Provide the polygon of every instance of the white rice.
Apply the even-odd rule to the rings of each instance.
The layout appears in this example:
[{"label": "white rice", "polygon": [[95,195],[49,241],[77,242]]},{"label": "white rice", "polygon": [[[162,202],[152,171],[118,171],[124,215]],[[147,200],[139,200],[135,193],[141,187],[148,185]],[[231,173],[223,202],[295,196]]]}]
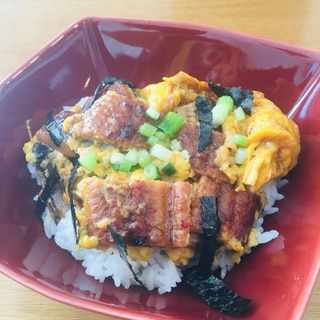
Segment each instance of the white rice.
[{"label": "white rice", "polygon": [[[137,284],[131,271],[127,265],[122,259],[118,251],[114,248],[110,248],[106,251],[95,249],[77,249],[75,237],[70,210],[66,215],[57,225],[51,218],[49,211],[46,209],[42,217],[44,224],[45,233],[48,238],[53,237],[58,246],[70,252],[75,259],[81,261],[86,273],[102,283],[107,277],[112,277],[115,285],[128,288],[132,285]],[[158,289],[159,295],[172,290],[182,279],[182,272],[167,256],[163,251],[159,250],[154,252],[148,261],[134,260],[128,257],[129,262],[138,278],[148,290]],[[278,188],[285,184],[286,180],[275,179],[266,185],[262,190],[265,194],[268,202],[261,214],[259,218],[255,223],[253,227],[257,229],[257,242],[260,244],[266,243],[276,238],[279,234],[276,230],[264,231],[262,226],[265,216],[277,212],[278,208],[274,207],[275,201],[282,199],[283,195],[278,192]],[[227,273],[235,264],[232,260],[233,251],[223,251],[218,254],[213,264],[213,270],[221,268],[221,277],[224,278]],[[248,254],[252,250],[248,250]]]},{"label": "white rice", "polygon": [[[63,249],[68,250],[76,260],[81,260],[87,274],[93,277],[100,282],[104,282],[107,277],[112,277],[115,285],[118,286],[122,285],[123,287],[128,288],[132,285],[137,284],[131,271],[127,265],[122,259],[118,251],[114,248],[110,248],[106,251],[94,249],[84,249],[86,248],[77,249],[76,244],[76,240],[72,222],[71,213],[69,210],[65,217],[56,225],[51,218],[47,208],[43,215],[43,219],[46,236],[50,238],[54,236],[55,243]],[[149,290],[157,289],[160,294],[171,291],[171,288],[176,287],[177,283],[181,282],[182,274],[179,268],[160,250],[154,252],[148,261],[134,260],[128,257],[129,262],[138,278],[144,285]]]}]

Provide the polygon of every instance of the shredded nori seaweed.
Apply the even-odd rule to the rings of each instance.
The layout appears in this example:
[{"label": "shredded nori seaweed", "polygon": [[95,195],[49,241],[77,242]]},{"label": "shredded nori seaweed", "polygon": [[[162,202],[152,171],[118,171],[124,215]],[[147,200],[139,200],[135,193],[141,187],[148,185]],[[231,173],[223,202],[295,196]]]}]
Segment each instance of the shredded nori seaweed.
[{"label": "shredded nori seaweed", "polygon": [[37,200],[36,205],[35,211],[34,212],[36,216],[40,219],[41,219],[43,213],[46,207],[47,201],[49,198],[55,185],[59,182],[60,178],[57,168],[54,166],[55,167],[48,166],[48,177],[47,175],[45,186]]},{"label": "shredded nori seaweed", "polygon": [[124,238],[118,233],[114,230],[112,226],[110,224],[109,229],[109,230],[116,246],[116,247],[119,252],[121,258],[128,266],[133,275],[135,280],[140,286],[144,287],[143,283],[139,280],[127,258],[128,253],[127,255],[126,244]]},{"label": "shredded nori seaweed", "polygon": [[200,197],[203,216],[202,226],[203,232],[203,239],[198,266],[184,270],[184,281],[193,288],[193,289],[202,299],[210,307],[222,313],[230,315],[236,315],[241,312],[250,304],[251,300],[240,296],[233,292],[222,280],[215,277],[212,273],[211,268],[215,253],[219,246],[217,239],[217,237],[220,231],[220,221],[218,217],[218,208],[217,204],[218,198],[213,196]]},{"label": "shredded nori seaweed", "polygon": [[193,289],[202,299],[210,307],[222,313],[229,315],[237,315],[243,311],[251,302],[251,299],[244,298],[240,296],[235,293],[221,280],[212,275],[208,277],[205,277],[201,275],[196,267],[194,267],[185,271],[184,275],[184,279],[186,283],[190,285]]},{"label": "shredded nori seaweed", "polygon": [[208,83],[208,84],[212,91],[219,97],[225,95],[232,97],[235,106],[240,107],[241,107],[248,116],[249,114],[250,116],[252,107],[254,96],[253,91],[247,90],[245,90],[240,87],[223,87],[211,80]]},{"label": "shredded nori seaweed", "polygon": [[77,230],[77,222],[75,208],[74,196],[72,190],[73,190],[73,186],[77,176],[77,171],[80,165],[78,161],[78,157],[73,157],[75,158],[70,158],[70,160],[73,164],[73,166],[69,179],[67,189],[68,194],[70,201],[70,208],[73,226],[75,234],[76,239],[76,243],[78,243],[79,236]]},{"label": "shredded nori seaweed", "polygon": [[198,119],[200,125],[199,130],[199,135],[197,149],[198,150],[202,151],[203,150],[208,146],[212,144],[212,132],[213,128],[212,121],[212,112],[211,112],[214,105],[215,104],[213,100],[205,97],[198,96],[195,101],[196,108]]},{"label": "shredded nori seaweed", "polygon": [[41,162],[47,157],[49,153],[53,151],[48,145],[42,142],[35,142],[32,148],[33,155],[34,154],[37,161],[38,162],[40,163]]},{"label": "shredded nori seaweed", "polygon": [[61,134],[59,126],[55,119],[54,118],[52,110],[48,115],[46,121],[44,122],[44,126],[46,130],[49,134],[51,139],[55,145],[59,147],[63,140],[63,135]]},{"label": "shredded nori seaweed", "polygon": [[204,196],[200,198],[202,210],[202,228],[203,232],[202,237],[202,244],[200,253],[200,257],[198,265],[198,271],[202,276],[207,277],[212,273],[211,270],[212,265],[216,250],[220,247],[220,243],[217,241],[217,237],[220,231],[220,221],[218,217],[217,200],[219,199],[215,196]]},{"label": "shredded nori seaweed", "polygon": [[132,82],[128,80],[124,79],[122,79],[115,77],[111,76],[105,78],[100,82],[96,88],[93,96],[90,102],[86,108],[86,110],[90,109],[95,101],[106,91],[108,87],[114,84],[125,84],[129,86],[130,88],[135,89],[136,87],[136,85]]}]

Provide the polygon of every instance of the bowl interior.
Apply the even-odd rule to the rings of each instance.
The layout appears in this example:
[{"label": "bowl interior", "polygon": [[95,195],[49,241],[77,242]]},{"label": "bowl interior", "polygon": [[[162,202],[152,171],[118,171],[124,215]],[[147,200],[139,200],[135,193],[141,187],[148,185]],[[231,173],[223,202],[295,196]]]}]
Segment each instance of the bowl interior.
[{"label": "bowl interior", "polygon": [[237,292],[254,300],[252,306],[243,316],[248,319],[261,319],[276,307],[275,319],[291,318],[302,314],[319,268],[320,244],[320,222],[316,215],[320,202],[320,182],[319,148],[314,148],[320,144],[320,92],[319,73],[320,53],[210,27],[157,22],[101,18],[87,18],[77,22],[61,34],[2,82],[0,86],[0,202],[0,267],[2,272],[16,280],[52,298],[81,307],[111,315],[134,319],[141,318],[205,319],[219,315],[208,308],[185,286],[181,285],[170,293],[161,296],[154,292],[149,293],[139,288],[126,289],[114,287],[112,281],[100,283],[87,276],[80,263],[45,237],[41,223],[33,214],[35,205],[33,198],[39,190],[27,170],[21,146],[28,140],[26,121],[31,118],[31,129],[34,133],[41,125],[50,110],[59,110],[61,106],[74,104],[80,97],[92,94],[97,84],[108,74],[130,80],[139,86],[158,81],[164,76],[170,76],[182,70],[202,80],[212,79],[226,86],[235,86],[262,91],[298,123],[302,141],[302,151],[299,164],[289,176],[290,183],[282,189],[286,198],[279,203],[280,212],[266,219],[265,229],[277,229],[280,233],[279,238],[270,243],[254,249],[253,254],[245,257],[242,263],[229,273],[225,281]]}]

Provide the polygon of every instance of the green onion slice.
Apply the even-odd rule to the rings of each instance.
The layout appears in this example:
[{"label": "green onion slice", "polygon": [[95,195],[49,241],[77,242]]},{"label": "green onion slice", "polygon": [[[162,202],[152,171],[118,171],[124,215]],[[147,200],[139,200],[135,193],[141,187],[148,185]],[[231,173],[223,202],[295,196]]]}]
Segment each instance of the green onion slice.
[{"label": "green onion slice", "polygon": [[113,170],[118,171],[120,170],[120,163],[114,163],[116,164],[112,164],[112,166]]},{"label": "green onion slice", "polygon": [[234,104],[233,99],[229,96],[226,95],[219,97],[216,102],[216,106],[217,105],[221,104],[228,108],[229,113],[230,112],[233,110],[233,106]]},{"label": "green onion slice", "polygon": [[236,134],[232,136],[231,141],[235,144],[240,147],[245,147],[243,148],[247,147],[248,143],[248,139],[247,136],[240,134]]},{"label": "green onion slice", "polygon": [[82,167],[89,171],[93,171],[95,168],[97,164],[98,160],[98,155],[91,149],[90,149],[81,155],[80,156],[78,160]]},{"label": "green onion slice", "polygon": [[239,164],[240,165],[244,163],[246,159],[247,155],[247,149],[245,148],[238,148],[235,155],[235,160],[236,164]]},{"label": "green onion slice", "polygon": [[166,116],[158,123],[157,127],[172,138],[174,137],[177,132],[178,132],[185,122],[185,118],[178,114],[174,112],[171,111],[166,114]]},{"label": "green onion slice", "polygon": [[162,131],[159,130],[153,135],[158,138],[159,141],[164,142],[169,142],[170,140],[170,136],[165,133]]},{"label": "green onion slice", "polygon": [[128,173],[131,171],[134,166],[134,164],[130,161],[126,159],[125,159],[120,163],[119,170],[120,171]]},{"label": "green onion slice", "polygon": [[159,143],[159,139],[155,136],[152,136],[148,138],[147,143],[150,147],[154,146],[155,144]]},{"label": "green onion slice", "polygon": [[137,162],[137,157],[138,151],[135,149],[129,149],[126,155],[125,154],[125,159],[129,161],[134,165],[136,165],[138,161]]},{"label": "green onion slice", "polygon": [[142,135],[146,137],[150,137],[154,135],[157,130],[158,129],[154,126],[148,123],[143,123],[139,128],[139,133]]},{"label": "green onion slice", "polygon": [[155,145],[151,147],[150,152],[150,154],[156,158],[157,158],[163,161],[168,161],[172,154],[172,151],[159,144],[155,144]]},{"label": "green onion slice", "polygon": [[176,173],[177,173],[177,169],[175,167],[171,162],[169,162],[161,168],[161,171],[167,175],[170,176]]},{"label": "green onion slice", "polygon": [[212,124],[214,128],[216,128],[222,125],[226,119],[228,115],[233,109],[233,99],[229,96],[226,95],[219,97],[216,102],[216,104],[212,109]]},{"label": "green onion slice", "polygon": [[223,104],[218,104],[212,108],[212,124],[214,128],[216,128],[222,125],[226,119],[229,113],[229,108],[227,105]]},{"label": "green onion slice", "polygon": [[245,119],[246,117],[246,115],[243,109],[241,108],[243,107],[237,107],[234,111],[234,116],[236,120],[237,121],[241,121]]},{"label": "green onion slice", "polygon": [[139,165],[143,168],[145,167],[152,162],[151,156],[147,150],[139,150],[137,153],[137,161]]},{"label": "green onion slice", "polygon": [[151,163],[144,168],[144,176],[149,180],[161,180],[161,177],[159,169],[155,164]]},{"label": "green onion slice", "polygon": [[190,157],[190,155],[188,151],[184,149],[182,151],[181,149],[181,154],[182,156],[185,160],[189,161]]},{"label": "green onion slice", "polygon": [[176,139],[175,139],[171,141],[170,146],[172,151],[181,151],[182,149],[180,141]]},{"label": "green onion slice", "polygon": [[116,152],[112,154],[110,160],[111,164],[120,164],[125,159],[125,155],[121,153],[117,152]]},{"label": "green onion slice", "polygon": [[160,116],[160,112],[152,107],[149,107],[146,112],[146,115],[151,119],[155,121],[157,121],[158,120]]}]

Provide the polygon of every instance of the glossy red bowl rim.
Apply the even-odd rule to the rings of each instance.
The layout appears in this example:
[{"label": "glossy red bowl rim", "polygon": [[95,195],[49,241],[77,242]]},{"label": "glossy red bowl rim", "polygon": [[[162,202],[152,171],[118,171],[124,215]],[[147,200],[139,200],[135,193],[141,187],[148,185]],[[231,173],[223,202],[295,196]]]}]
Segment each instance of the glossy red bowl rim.
[{"label": "glossy red bowl rim", "polygon": [[261,42],[271,46],[281,46],[281,48],[296,51],[300,51],[311,54],[320,55],[320,51],[315,50],[310,48],[306,48],[301,46],[279,41],[277,40],[259,36],[242,32],[236,30],[232,30],[220,27],[202,24],[198,24],[185,22],[168,21],[153,19],[126,18],[122,17],[96,16],[86,16],[75,21],[49,41],[24,62],[17,67],[8,75],[4,79],[0,81],[0,87],[9,80],[15,78],[15,76],[21,72],[21,70],[28,66],[30,62],[32,62],[34,58],[40,55],[50,47],[56,40],[61,38],[61,36],[74,28],[78,25],[87,21],[101,19],[121,23],[153,25],[163,27],[169,27],[186,29],[187,30],[212,31],[218,32],[224,34],[241,37],[243,39],[249,39],[255,42]]}]

